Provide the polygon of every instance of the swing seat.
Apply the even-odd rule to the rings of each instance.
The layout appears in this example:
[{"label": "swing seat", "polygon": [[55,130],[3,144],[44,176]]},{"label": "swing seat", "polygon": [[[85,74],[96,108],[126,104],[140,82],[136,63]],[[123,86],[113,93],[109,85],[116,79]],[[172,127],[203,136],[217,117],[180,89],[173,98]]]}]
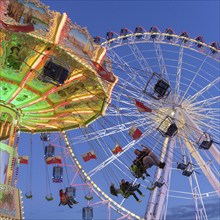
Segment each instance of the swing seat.
[{"label": "swing seat", "polygon": [[208,141],[206,141],[206,140],[202,142],[199,147],[200,149],[209,150],[212,145],[213,141],[214,140]]},{"label": "swing seat", "polygon": [[29,199],[33,197],[32,192],[29,192],[25,194],[25,196],[28,200]]},{"label": "swing seat", "polygon": [[110,193],[114,196],[118,196],[118,192],[115,188],[113,184],[110,186]]},{"label": "swing seat", "polygon": [[48,194],[50,195],[46,195],[45,198],[47,201],[52,201],[54,199],[52,195],[53,194]]},{"label": "swing seat", "polygon": [[156,187],[157,186],[153,184],[152,187],[147,187],[148,190],[153,191]]},{"label": "swing seat", "polygon": [[177,168],[177,169],[184,170],[188,167],[188,164],[180,163],[178,163]]},{"label": "swing seat", "polygon": [[139,178],[143,177],[143,173],[139,170],[141,169],[138,169],[137,165],[133,165],[135,164],[131,165],[130,169],[133,176],[137,178]]},{"label": "swing seat", "polygon": [[131,194],[127,192],[123,192],[123,190],[121,193],[124,198],[128,198],[130,195]]},{"label": "swing seat", "polygon": [[182,175],[187,176],[188,177],[192,175],[193,171],[184,170],[182,173]]},{"label": "swing seat", "polygon": [[160,188],[164,185],[164,182],[162,182],[157,181],[153,184],[157,187]]},{"label": "swing seat", "polygon": [[141,184],[137,184],[133,186],[132,187],[133,190],[131,191],[134,191],[138,189],[139,189],[140,185]]},{"label": "swing seat", "polygon": [[85,196],[84,198],[88,201],[93,200],[93,196]]}]

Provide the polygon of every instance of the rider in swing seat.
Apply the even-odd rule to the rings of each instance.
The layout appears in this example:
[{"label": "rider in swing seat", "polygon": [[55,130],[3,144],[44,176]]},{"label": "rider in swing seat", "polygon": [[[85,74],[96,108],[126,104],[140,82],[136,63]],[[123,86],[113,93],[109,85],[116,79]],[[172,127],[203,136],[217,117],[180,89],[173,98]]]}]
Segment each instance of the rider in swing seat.
[{"label": "rider in swing seat", "polygon": [[133,186],[132,187],[132,183],[128,183],[130,182],[124,180],[123,178],[121,181],[120,187],[121,193],[124,197],[124,198],[128,198],[130,195],[134,195],[133,196],[136,200],[136,201],[140,203],[142,201],[136,196],[135,191],[136,191],[142,196],[144,196],[144,194],[139,190],[140,184]]},{"label": "rider in swing seat", "polygon": [[144,148],[141,151],[137,149],[134,150],[134,154],[137,155],[136,160],[141,161],[144,167],[144,171],[145,170],[152,167],[154,165],[160,168],[161,169],[163,169],[165,167],[165,163],[160,161],[158,158],[151,149],[143,145],[140,145]]},{"label": "rider in swing seat", "polygon": [[59,207],[62,203],[62,205],[68,205],[71,209],[73,204],[77,204],[78,202],[77,203],[73,197],[67,197],[66,192],[63,192],[63,191],[61,188],[59,192],[60,200]]}]

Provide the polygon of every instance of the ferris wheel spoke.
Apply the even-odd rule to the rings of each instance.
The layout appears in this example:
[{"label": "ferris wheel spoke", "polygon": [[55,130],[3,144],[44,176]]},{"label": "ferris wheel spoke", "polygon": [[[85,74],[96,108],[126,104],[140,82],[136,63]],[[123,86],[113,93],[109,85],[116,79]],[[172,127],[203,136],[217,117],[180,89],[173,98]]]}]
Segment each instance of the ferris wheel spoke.
[{"label": "ferris wheel spoke", "polygon": [[126,131],[130,129],[132,125],[136,124],[141,125],[143,125],[150,122],[145,121],[147,120],[142,118],[140,119],[134,119],[131,121],[121,124],[114,126],[109,127],[104,129],[98,130],[94,132],[88,133],[84,135],[82,135],[72,138],[73,139],[75,144],[77,144],[91,141],[92,140],[105,137],[108,136],[121,132]]},{"label": "ferris wheel spoke", "polygon": [[131,148],[138,143],[152,132],[152,130],[151,129],[147,129],[149,130],[145,131],[139,139],[135,140],[132,141],[125,146],[123,147],[123,151],[118,153],[117,155],[112,155],[112,156],[108,158],[100,164],[95,168],[89,172],[88,173],[89,176],[91,177],[97,173],[97,172],[102,170],[103,169],[108,165],[112,163],[114,161],[119,157],[125,153]]},{"label": "ferris wheel spoke", "polygon": [[190,103],[190,104],[184,101],[183,104],[184,108],[186,105],[186,109],[189,105],[193,107],[195,106],[199,106],[201,108],[207,106],[211,106],[219,102],[220,102],[220,95],[217,95],[217,96],[202,100],[203,101],[199,101],[192,103]]},{"label": "ferris wheel spoke", "polygon": [[197,124],[198,127],[199,125],[203,128],[207,128],[206,129],[208,128],[212,130],[213,131],[219,132],[218,131],[220,130],[218,129],[219,123],[217,124],[212,123],[214,122],[210,123],[201,121],[202,120],[194,119],[192,116],[192,120]]},{"label": "ferris wheel spoke", "polygon": [[152,69],[145,58],[140,50],[136,44],[132,43],[130,44],[128,44],[128,46],[132,52],[136,59],[139,64],[144,72],[151,73],[153,73],[153,70]]},{"label": "ferris wheel spoke", "polygon": [[[132,67],[124,60],[117,54],[112,50],[110,50],[109,53],[110,57],[111,57],[114,64],[118,64],[117,65],[115,68],[123,71],[123,75],[125,72],[127,77],[128,76],[131,80],[130,83],[131,83],[135,80],[139,86],[143,86],[142,85],[137,79],[136,81],[136,78],[140,78],[142,82],[143,81],[146,82],[146,80],[138,74],[138,70],[136,70]],[[122,78],[121,76],[120,78]]]},{"label": "ferris wheel spoke", "polygon": [[185,91],[185,92],[182,97],[180,101],[180,103],[181,105],[183,101],[190,88],[195,81],[195,80],[203,66],[206,61],[206,60],[208,57],[208,55],[206,55],[204,59],[198,69],[195,73],[195,74],[193,78],[190,82],[186,90]]},{"label": "ferris wheel spoke", "polygon": [[[203,134],[203,133],[199,126],[184,112],[183,113],[186,119],[188,126],[189,124],[191,128],[195,128],[196,132],[200,134],[199,137]],[[218,163],[219,165],[220,163],[220,153],[218,149],[213,145],[209,150],[210,152]],[[196,151],[189,143],[188,145],[191,152]],[[197,157],[199,161],[202,160],[203,163],[203,161],[201,157],[200,159],[200,155],[197,156],[198,153],[195,153],[196,158]],[[206,123],[205,126],[207,126]],[[216,132],[218,132],[217,130]]]},{"label": "ferris wheel spoke", "polygon": [[160,43],[154,41],[154,46],[155,50],[158,63],[160,70],[160,74],[161,72],[162,76],[165,76],[165,78],[169,83],[170,79],[169,81],[169,75],[167,71],[166,65],[163,54]]},{"label": "ferris wheel spoke", "polygon": [[206,92],[211,88],[216,85],[216,84],[220,82],[220,77],[217,77],[217,78],[207,85],[202,89],[198,92],[188,99],[187,100],[187,101],[192,102],[198,98],[198,97],[202,95]]},{"label": "ferris wheel spoke", "polygon": [[179,97],[177,97],[179,93],[181,80],[182,68],[183,57],[184,47],[181,46],[180,48],[178,62],[177,69],[176,80],[176,84],[174,92],[174,96],[176,99],[177,102],[178,98]]}]

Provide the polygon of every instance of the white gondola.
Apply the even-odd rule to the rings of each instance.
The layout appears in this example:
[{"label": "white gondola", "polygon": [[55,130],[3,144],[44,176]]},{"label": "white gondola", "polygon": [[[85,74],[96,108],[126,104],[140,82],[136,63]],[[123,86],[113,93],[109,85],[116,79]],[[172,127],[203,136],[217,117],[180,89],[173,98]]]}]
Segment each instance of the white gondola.
[{"label": "white gondola", "polygon": [[155,99],[158,100],[163,98],[163,99],[167,98],[171,91],[171,88],[168,82],[159,75],[158,73],[154,72],[153,71],[152,75],[147,82],[145,87],[143,91],[145,93]]},{"label": "white gondola", "polygon": [[210,134],[204,132],[200,138],[199,139],[197,143],[200,149],[209,150],[213,143],[213,140]]},{"label": "white gondola", "polygon": [[157,129],[162,135],[162,136],[167,137],[173,137],[177,134],[178,130],[178,128],[176,124],[174,122],[171,117],[167,116],[161,123]]}]

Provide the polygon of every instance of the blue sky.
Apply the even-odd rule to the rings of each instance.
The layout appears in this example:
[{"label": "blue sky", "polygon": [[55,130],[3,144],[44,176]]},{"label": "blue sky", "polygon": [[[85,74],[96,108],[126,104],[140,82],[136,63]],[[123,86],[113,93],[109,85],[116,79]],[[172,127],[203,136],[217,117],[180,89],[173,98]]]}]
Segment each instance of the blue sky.
[{"label": "blue sky", "polygon": [[[87,27],[91,36],[105,36],[107,31],[114,31],[119,33],[121,28],[126,27],[132,30],[137,26],[141,26],[148,30],[155,25],[163,32],[167,27],[172,27],[176,34],[187,31],[192,39],[201,34],[207,43],[215,41],[220,41],[220,2],[211,0],[203,1],[180,1],[176,0],[170,1],[92,1],[56,0],[44,0],[43,3],[50,6],[50,9],[58,11],[62,13],[66,12],[72,21],[83,27]],[[33,148],[34,154],[33,158],[34,162],[33,169],[33,181],[32,188],[34,195],[32,200],[24,199],[26,219],[81,219],[81,210],[82,206],[75,207],[71,210],[67,207],[58,207],[59,202],[57,196],[55,200],[49,203],[44,200],[45,192],[45,179],[44,175],[45,171],[43,157],[43,147],[38,135],[34,135],[34,143]],[[180,219],[189,219],[187,216],[193,212],[192,206],[187,204],[179,205],[174,205],[173,213],[168,213],[168,219],[174,219],[174,215]],[[24,155],[28,153],[29,149],[29,136],[25,134],[25,137],[21,138],[19,153]],[[20,181],[18,185],[25,193],[26,187],[26,169],[23,165],[20,170]],[[210,219],[215,219],[219,214],[214,208],[218,202],[214,200],[207,205],[210,215]],[[105,219],[106,213],[103,214],[107,208],[96,209],[95,219]],[[145,211],[146,204],[142,203],[140,206],[138,203],[138,209]],[[52,186],[54,194],[58,194],[59,186]]]}]

